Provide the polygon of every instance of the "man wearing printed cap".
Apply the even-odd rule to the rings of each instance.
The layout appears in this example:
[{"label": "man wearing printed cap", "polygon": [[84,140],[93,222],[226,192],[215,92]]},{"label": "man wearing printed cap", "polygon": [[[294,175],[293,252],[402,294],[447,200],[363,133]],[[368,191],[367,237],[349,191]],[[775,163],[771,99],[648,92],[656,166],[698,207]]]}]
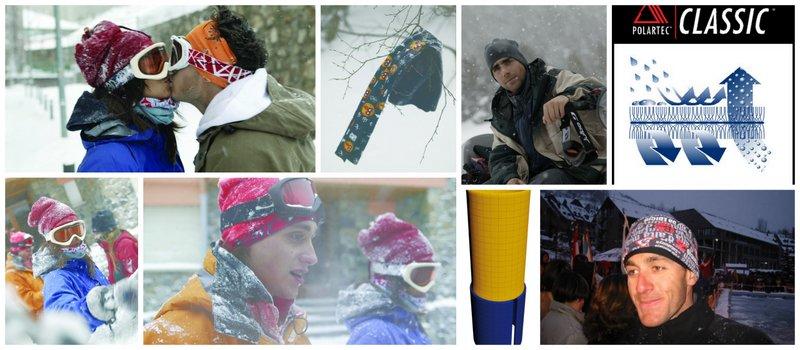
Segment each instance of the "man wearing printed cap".
[{"label": "man wearing printed cap", "polygon": [[631,298],[637,310],[640,325],[631,331],[631,340],[636,344],[772,344],[771,339],[761,331],[722,317],[714,313],[705,302],[694,302],[693,287],[699,279],[698,245],[691,231],[687,226],[671,217],[663,216],[650,216],[639,219],[632,225],[622,247],[623,264],[628,277],[628,287]]},{"label": "man wearing printed cap", "polygon": [[315,118],[315,106],[314,97],[301,90],[283,86],[266,70],[268,56],[262,40],[240,15],[232,13],[227,7],[219,6],[210,19],[199,24],[184,37],[172,37],[171,78],[173,98],[190,103],[204,113],[197,130],[199,149],[194,161],[196,172],[313,172],[315,168],[314,154]]},{"label": "man wearing printed cap", "polygon": [[229,178],[219,180],[219,198],[221,238],[212,244],[204,259],[202,270],[191,277],[181,290],[165,302],[154,317],[154,321],[144,327],[144,344],[308,344],[306,313],[294,304],[309,268],[318,262],[312,240],[324,218],[321,203],[310,180],[299,178]]},{"label": "man wearing printed cap", "polygon": [[[546,184],[605,183],[605,154],[606,132],[604,117],[598,110],[598,106],[604,106],[605,87],[599,80],[548,66],[540,57],[529,63],[521,52],[516,41],[505,39],[495,39],[485,47],[485,61],[493,78],[500,86],[495,93],[491,106],[492,113],[491,126],[494,137],[489,163],[491,178],[488,183],[505,184],[524,184],[529,183]],[[565,159],[569,156],[581,156],[580,152],[572,154],[564,150],[560,125],[567,103],[571,104],[577,111],[597,151],[597,159],[578,166],[571,166]],[[568,139],[573,140],[577,138],[578,133],[573,126]]]}]

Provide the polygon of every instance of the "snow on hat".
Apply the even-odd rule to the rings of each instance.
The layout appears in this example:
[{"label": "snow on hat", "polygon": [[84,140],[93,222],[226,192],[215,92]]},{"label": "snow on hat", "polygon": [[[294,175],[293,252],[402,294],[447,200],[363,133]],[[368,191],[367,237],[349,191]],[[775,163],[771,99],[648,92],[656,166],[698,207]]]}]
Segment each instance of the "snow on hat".
[{"label": "snow on hat", "polygon": [[41,197],[32,205],[28,218],[28,225],[31,227],[36,227],[40,234],[44,235],[51,230],[62,225],[79,220],[75,212],[69,206],[54,199],[46,197]]},{"label": "snow on hat", "polygon": [[428,240],[417,227],[396,217],[392,212],[380,215],[371,223],[369,228],[359,232],[357,240],[362,252],[370,262],[397,264],[407,264],[413,262],[434,262],[434,249]]},{"label": "snow on hat", "polygon": [[510,57],[520,62],[524,66],[526,66],[528,62],[524,56],[519,50],[519,46],[517,42],[513,40],[496,38],[492,40],[492,42],[486,45],[484,54],[486,63],[491,73],[494,63],[503,58]]},{"label": "snow on hat", "polygon": [[10,249],[9,249],[12,254],[18,254],[19,252],[33,247],[33,237],[25,232],[18,231],[14,231],[10,233],[9,241],[10,245]]},{"label": "snow on hat", "polygon": [[108,209],[104,209],[95,213],[92,219],[92,233],[104,233],[109,232],[117,228],[117,223],[112,212]]},{"label": "snow on hat", "polygon": [[89,85],[96,88],[106,85],[109,81],[113,82],[109,90],[123,85],[133,79],[132,71],[127,74],[125,68],[133,57],[142,50],[153,44],[152,39],[143,32],[132,30],[124,30],[119,26],[109,21],[101,21],[92,30],[86,29],[80,41],[75,47],[75,60]]},{"label": "snow on hat", "polygon": [[[221,235],[223,246],[230,250],[243,246],[248,246],[296,222],[303,221],[303,218],[298,217],[292,222],[287,222],[274,213],[266,216],[240,222],[222,230]],[[234,206],[255,200],[268,195],[270,188],[279,182],[279,178],[226,178],[219,180],[219,193],[218,202],[220,211],[224,212]]]},{"label": "snow on hat", "polygon": [[659,215],[655,215],[642,218],[635,222],[631,227],[622,247],[623,264],[630,256],[640,253],[648,252],[664,256],[680,264],[700,277],[697,253],[698,245],[690,229],[681,222],[670,217]]}]

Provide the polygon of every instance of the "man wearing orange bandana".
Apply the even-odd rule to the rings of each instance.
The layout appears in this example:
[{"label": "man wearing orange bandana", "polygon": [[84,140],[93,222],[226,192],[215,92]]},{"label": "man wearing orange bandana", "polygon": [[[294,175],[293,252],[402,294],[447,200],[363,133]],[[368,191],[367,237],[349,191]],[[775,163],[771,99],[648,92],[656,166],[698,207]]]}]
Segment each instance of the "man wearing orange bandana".
[{"label": "man wearing orange bandana", "polygon": [[200,23],[184,37],[172,36],[171,72],[172,98],[195,105],[203,114],[197,132],[199,149],[194,161],[196,172],[313,172],[315,168],[314,156],[315,114],[314,97],[306,92],[279,84],[276,79],[267,73],[267,54],[262,41],[242,16],[231,12],[226,6],[218,6],[211,19]]}]

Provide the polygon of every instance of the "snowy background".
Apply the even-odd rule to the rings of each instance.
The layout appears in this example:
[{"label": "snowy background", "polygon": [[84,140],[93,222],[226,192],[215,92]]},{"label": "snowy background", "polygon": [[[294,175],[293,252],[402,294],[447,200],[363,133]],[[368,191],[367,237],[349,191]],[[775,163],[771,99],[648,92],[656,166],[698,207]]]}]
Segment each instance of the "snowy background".
[{"label": "snowy background", "polygon": [[484,59],[484,47],[495,38],[507,38],[518,42],[522,53],[529,62],[541,57],[548,65],[606,81],[606,9],[602,6],[462,6],[462,143],[477,135],[491,133],[488,122],[483,121],[491,118],[491,101],[499,85],[493,79]]},{"label": "snowy background", "polygon": [[[404,22],[404,14],[393,16],[406,7],[409,11],[416,14],[418,6],[353,6],[347,7],[323,6],[321,55],[322,61],[321,155],[322,171],[329,172],[373,171],[378,172],[449,172],[454,169],[455,111],[453,98],[443,91],[436,111],[424,112],[413,106],[398,107],[387,103],[386,109],[382,113],[369,142],[357,165],[343,161],[334,153],[370,80],[391,48],[380,47],[376,45],[365,46],[355,52],[356,60],[351,60],[345,67],[351,71],[357,70],[349,81],[335,79],[349,76],[340,66],[345,57],[335,51],[347,53],[350,47],[378,39],[382,33],[400,28]],[[442,42],[443,83],[455,95],[455,7],[423,6],[420,24]],[[441,113],[438,132],[428,146],[423,160],[423,151],[436,126]],[[381,58],[368,61],[362,67],[360,62],[375,57]]]}]

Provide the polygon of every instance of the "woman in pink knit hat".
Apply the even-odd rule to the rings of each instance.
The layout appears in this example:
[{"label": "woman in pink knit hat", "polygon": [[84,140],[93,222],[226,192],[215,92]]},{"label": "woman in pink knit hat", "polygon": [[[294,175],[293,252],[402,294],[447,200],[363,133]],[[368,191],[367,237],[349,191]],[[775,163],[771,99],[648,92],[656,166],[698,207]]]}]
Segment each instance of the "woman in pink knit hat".
[{"label": "woman in pink knit hat", "polygon": [[178,127],[172,120],[178,104],[170,98],[171,92],[167,79],[169,62],[165,44],[153,42],[148,34],[101,20],[93,29],[86,28],[81,40],[75,47],[75,60],[92,92],[85,92],[77,101],[66,127],[71,131],[80,131],[86,154],[78,168],[78,172],[184,172],[178,152],[174,132]]},{"label": "woman in pink knit hat", "polygon": [[346,325],[350,333],[348,344],[431,344],[430,340],[422,326],[418,317],[426,312],[426,294],[435,282],[435,272],[441,265],[436,261],[433,246],[419,229],[413,224],[397,218],[394,213],[386,213],[379,216],[365,229],[358,234],[358,245],[369,262],[370,282],[351,286],[347,289],[340,291],[337,309],[337,319]]},{"label": "woman in pink knit hat", "polygon": [[68,205],[47,197],[42,197],[32,205],[28,218],[28,225],[37,229],[44,239],[43,245],[33,256],[33,273],[35,277],[41,277],[44,282],[43,296],[44,300],[44,311],[63,311],[74,312],[84,318],[90,331],[94,332],[96,328],[110,321],[114,316],[114,308],[109,305],[113,292],[106,277],[97,267],[88,253],[89,249],[85,243],[86,233],[85,224]]},{"label": "woman in pink knit hat", "polygon": [[221,239],[214,243],[204,259],[202,271],[189,279],[180,292],[165,302],[157,313],[154,321],[145,326],[144,339],[145,344],[308,344],[306,314],[293,304],[309,268],[318,262],[312,241],[324,217],[322,205],[311,180],[303,178],[231,178],[219,180],[219,199]]}]

